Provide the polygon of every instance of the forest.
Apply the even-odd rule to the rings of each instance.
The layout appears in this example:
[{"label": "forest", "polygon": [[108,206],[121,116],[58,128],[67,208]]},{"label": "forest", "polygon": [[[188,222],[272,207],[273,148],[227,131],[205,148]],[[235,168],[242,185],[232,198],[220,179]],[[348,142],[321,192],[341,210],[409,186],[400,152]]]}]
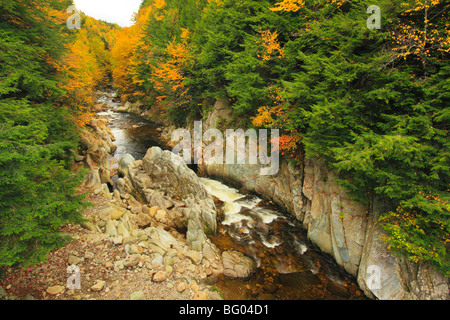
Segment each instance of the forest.
[{"label": "forest", "polygon": [[[384,240],[390,250],[415,262],[426,261],[448,276],[450,244],[450,141],[448,136],[450,112],[450,3],[445,0],[173,0],[144,0],[132,26],[124,28],[82,15],[81,30],[69,30],[66,25],[71,0],[0,0],[0,267],[34,264],[44,258],[47,253],[69,240],[60,237],[59,228],[69,222],[79,222],[86,204],[76,188],[83,178],[83,171],[72,171],[74,152],[78,143],[78,132],[92,117],[93,94],[96,89],[110,85],[117,89],[123,101],[140,102],[158,112],[168,121],[181,127],[193,119],[203,119],[219,97],[226,99],[234,110],[234,117],[220,125],[226,128],[277,128],[281,133],[279,144],[284,159],[298,165],[307,157],[320,159],[339,175],[339,182],[357,200],[367,204],[370,215],[375,203],[382,204],[384,212],[379,221],[385,232]],[[369,29],[367,8],[374,4],[380,8],[381,29]]]}]

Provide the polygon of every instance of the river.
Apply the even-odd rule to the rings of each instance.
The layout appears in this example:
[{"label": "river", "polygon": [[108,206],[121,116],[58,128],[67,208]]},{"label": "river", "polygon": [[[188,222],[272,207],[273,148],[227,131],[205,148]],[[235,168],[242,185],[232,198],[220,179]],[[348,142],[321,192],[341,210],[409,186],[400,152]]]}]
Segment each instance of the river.
[{"label": "river", "polygon": [[[298,221],[275,205],[254,195],[240,193],[237,189],[226,185],[219,181],[200,177],[207,191],[216,198],[218,206],[222,213],[222,220],[218,226],[218,234],[209,238],[220,250],[237,250],[257,261],[257,271],[248,279],[230,279],[222,276],[215,285],[224,293],[224,298],[228,300],[274,299],[287,300],[310,300],[367,299],[359,288],[354,278],[349,275],[328,255],[323,253],[307,239],[305,232]],[[98,113],[109,120],[109,125],[115,137],[117,149],[113,157],[118,159],[128,152],[137,160],[143,158],[150,147],[157,146],[164,148],[158,140],[160,128],[158,124],[128,113],[120,113],[115,111],[121,104],[113,101],[114,92],[99,97],[98,102],[108,106],[108,110]]]}]

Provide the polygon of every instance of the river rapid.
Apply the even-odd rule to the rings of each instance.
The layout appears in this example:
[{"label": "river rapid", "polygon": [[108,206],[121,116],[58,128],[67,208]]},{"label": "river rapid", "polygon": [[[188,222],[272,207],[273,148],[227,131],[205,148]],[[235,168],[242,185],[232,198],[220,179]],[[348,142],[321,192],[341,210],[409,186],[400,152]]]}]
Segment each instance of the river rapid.
[{"label": "river rapid", "polygon": [[[323,253],[315,246],[307,240],[306,234],[297,220],[272,203],[252,194],[246,194],[217,180],[200,177],[206,189],[214,198],[220,213],[220,221],[217,234],[209,238],[220,250],[236,250],[253,259],[257,263],[258,269],[249,279],[232,279],[222,276],[215,284],[227,300],[264,299],[296,300],[305,299],[311,300],[326,299],[367,299],[359,288],[355,280],[336,264],[331,257]],[[135,115],[115,111],[123,104],[114,101],[115,92],[99,96],[97,102],[108,107],[107,111],[99,112],[99,116],[106,117],[109,121],[108,125],[115,137],[116,151],[113,157],[118,160],[125,154],[130,154],[137,160],[142,159],[149,148],[155,146],[164,147],[158,139],[161,128],[158,124]],[[112,181],[116,181],[118,177],[114,177]]]}]

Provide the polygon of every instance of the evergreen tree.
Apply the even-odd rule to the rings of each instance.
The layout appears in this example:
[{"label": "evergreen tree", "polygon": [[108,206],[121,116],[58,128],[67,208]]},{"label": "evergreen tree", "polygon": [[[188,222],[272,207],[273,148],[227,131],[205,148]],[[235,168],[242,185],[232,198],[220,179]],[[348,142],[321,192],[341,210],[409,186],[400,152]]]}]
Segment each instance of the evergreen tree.
[{"label": "evergreen tree", "polygon": [[60,236],[59,229],[64,223],[81,221],[80,209],[83,205],[83,196],[76,195],[76,187],[81,181],[81,175],[71,171],[72,149],[76,149],[78,139],[75,125],[66,109],[55,104],[63,93],[59,86],[58,62],[64,52],[66,37],[63,32],[65,26],[62,22],[60,13],[65,13],[71,1],[42,1],[38,2],[20,1],[2,1],[0,7],[0,244],[0,266],[16,266],[37,263],[49,252],[68,240]]}]

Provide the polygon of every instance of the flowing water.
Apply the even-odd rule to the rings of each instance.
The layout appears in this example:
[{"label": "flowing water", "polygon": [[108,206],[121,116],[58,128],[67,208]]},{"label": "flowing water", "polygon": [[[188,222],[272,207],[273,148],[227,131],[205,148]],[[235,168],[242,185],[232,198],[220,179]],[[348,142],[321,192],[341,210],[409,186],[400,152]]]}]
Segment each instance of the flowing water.
[{"label": "flowing water", "polygon": [[[241,193],[236,189],[212,179],[201,177],[202,182],[209,193],[214,196],[221,215],[221,221],[218,227],[218,233],[210,238],[215,245],[222,250],[236,250],[252,258],[257,263],[258,269],[249,279],[231,279],[221,276],[215,284],[224,294],[224,298],[231,300],[254,299],[281,299],[285,300],[308,299],[366,299],[354,280],[337,265],[332,258],[322,252],[307,240],[305,233],[298,221],[275,205],[256,196]],[[157,124],[127,113],[119,113],[115,111],[121,104],[113,102],[114,93],[99,97],[98,103],[106,104],[110,109],[98,114],[109,119],[109,126],[116,139],[117,150],[113,156],[118,159],[128,152],[137,160],[143,158],[150,147],[157,146],[164,148],[157,139],[159,135]]]}]

